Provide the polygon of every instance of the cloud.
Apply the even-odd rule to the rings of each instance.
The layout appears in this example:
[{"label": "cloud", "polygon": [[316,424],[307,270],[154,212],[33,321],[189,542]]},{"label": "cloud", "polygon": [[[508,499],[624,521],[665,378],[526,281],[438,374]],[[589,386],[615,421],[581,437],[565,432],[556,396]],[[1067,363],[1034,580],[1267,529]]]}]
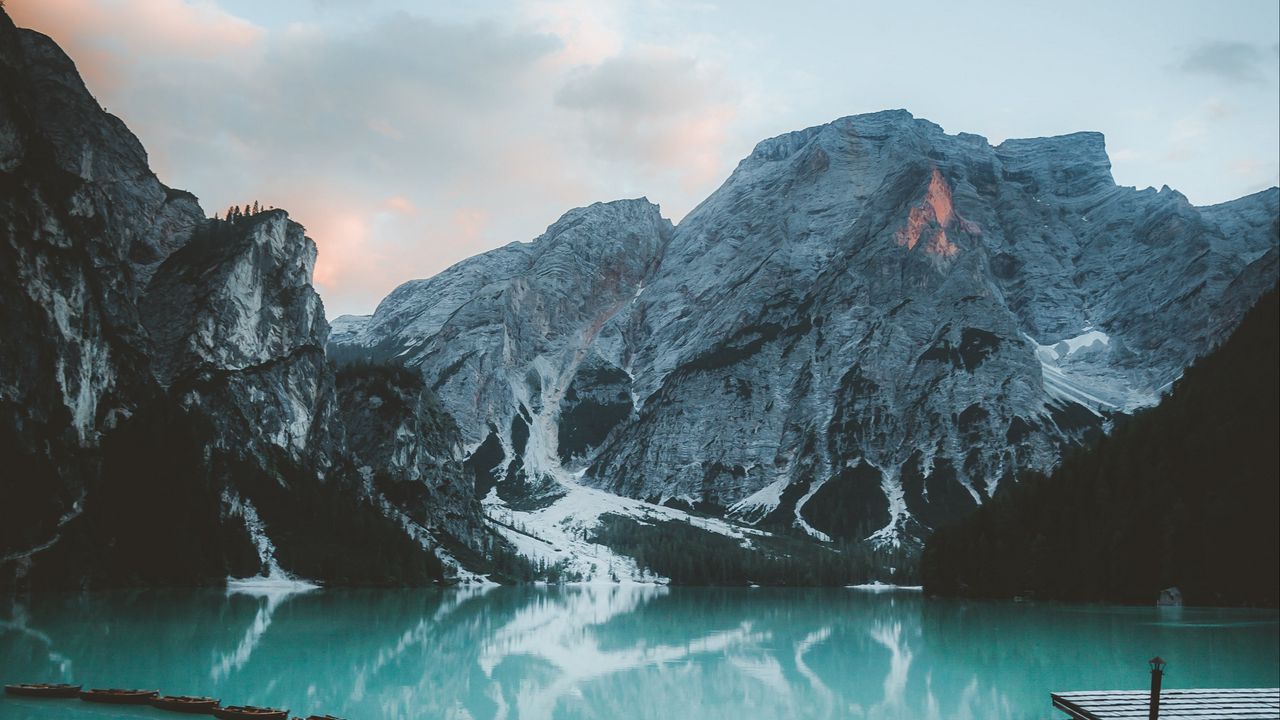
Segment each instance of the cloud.
[{"label": "cloud", "polygon": [[164,182],[196,192],[209,213],[253,199],[288,210],[320,247],[315,278],[329,313],[367,312],[396,285],[413,278],[429,276],[466,257],[515,240],[531,240],[567,209],[602,200],[648,194],[676,219],[707,194],[729,169],[725,154],[728,129],[737,116],[735,86],[716,65],[695,59],[688,48],[628,44],[625,4],[576,0],[517,2],[507,14],[454,13],[449,21],[409,11],[358,12],[321,0],[266,28],[236,17],[211,0],[9,0],[16,21],[54,36],[90,78],[90,89],[141,138]]},{"label": "cloud", "polygon": [[1280,184],[1280,162],[1273,158],[1269,159],[1250,156],[1224,162],[1225,177],[1229,183],[1233,194],[1240,196],[1254,193]]},{"label": "cloud", "polygon": [[597,63],[622,51],[624,42],[621,28],[623,24],[616,6],[612,3],[599,0],[535,0],[524,7],[525,15],[534,27],[553,34],[562,40],[562,46],[557,55],[557,61],[568,66]]},{"label": "cloud", "polygon": [[1130,148],[1123,148],[1110,149],[1108,153],[1110,160],[1114,163],[1125,163],[1134,161],[1139,159],[1143,156],[1140,151]]},{"label": "cloud", "polygon": [[555,104],[569,112],[577,123],[578,133],[598,156],[639,166],[650,172],[675,174],[686,187],[702,185],[722,171],[722,152],[728,128],[734,122],[739,95],[724,74],[682,54],[664,48],[642,48],[572,72],[555,96]]},{"label": "cloud", "polygon": [[1274,174],[1271,170],[1276,166],[1275,161],[1270,161],[1257,158],[1245,158],[1229,163],[1229,172],[1234,176],[1251,180],[1259,177],[1266,178]]},{"label": "cloud", "polygon": [[1167,148],[1162,159],[1173,162],[1185,162],[1200,155],[1201,151],[1211,147],[1211,139],[1215,132],[1220,132],[1221,127],[1238,114],[1236,108],[1218,98],[1212,98],[1202,103],[1190,113],[1174,119],[1170,126],[1167,138]]},{"label": "cloud", "polygon": [[1169,129],[1166,150],[1162,159],[1172,162],[1184,162],[1196,157],[1199,153],[1209,132],[1209,123],[1205,117],[1213,115],[1212,104],[1208,104],[1192,114],[1174,119]]},{"label": "cloud", "polygon": [[401,195],[388,197],[384,203],[384,207],[388,210],[410,216],[418,214],[418,209],[410,200]]},{"label": "cloud", "polygon": [[54,38],[77,63],[91,90],[104,93],[115,90],[135,65],[143,59],[170,58],[192,58],[222,62],[233,61],[260,42],[264,34],[262,29],[221,9],[213,2],[185,2],[181,0],[119,0],[110,4],[86,0],[11,0],[6,8],[17,25],[35,28]]},{"label": "cloud", "polygon": [[1184,73],[1206,75],[1219,79],[1238,83],[1261,84],[1268,82],[1269,68],[1274,64],[1270,61],[1266,48],[1248,43],[1229,41],[1214,41],[1204,43],[1189,50],[1177,66]]}]

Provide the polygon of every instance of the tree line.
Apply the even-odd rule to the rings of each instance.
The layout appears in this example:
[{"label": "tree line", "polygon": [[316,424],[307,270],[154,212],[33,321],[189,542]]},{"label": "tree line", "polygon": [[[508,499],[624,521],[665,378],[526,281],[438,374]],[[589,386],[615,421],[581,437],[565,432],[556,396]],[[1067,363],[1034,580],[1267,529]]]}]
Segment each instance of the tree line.
[{"label": "tree line", "polygon": [[1280,349],[1276,289],[1260,300],[1226,342],[1191,366],[1160,405],[1121,423],[1095,447],[1071,453],[1049,477],[1033,476],[1005,489],[966,519],[933,535],[925,545],[921,569],[926,591],[936,594],[993,597],[1024,595],[1065,600],[1153,604],[1162,588],[1177,586],[1189,604],[1276,606],[1278,598],[1280,474],[1277,457]]},{"label": "tree line", "polygon": [[692,523],[673,520],[640,522],[628,517],[608,514],[602,516],[591,540],[633,558],[639,567],[669,578],[675,585],[745,586],[753,584],[771,586],[839,586],[864,583],[874,579],[887,580],[901,584],[914,584],[916,577],[907,568],[913,566],[903,554],[910,551],[876,551],[864,542],[849,540],[826,544],[780,534],[749,536],[750,547],[744,547],[742,540],[704,529]]},{"label": "tree line", "polygon": [[223,214],[215,213],[213,220],[224,220],[228,222],[239,222],[253,217],[260,213],[275,209],[274,206],[261,205],[256,199],[252,204],[246,202],[243,206],[237,205],[233,205],[228,207]]}]

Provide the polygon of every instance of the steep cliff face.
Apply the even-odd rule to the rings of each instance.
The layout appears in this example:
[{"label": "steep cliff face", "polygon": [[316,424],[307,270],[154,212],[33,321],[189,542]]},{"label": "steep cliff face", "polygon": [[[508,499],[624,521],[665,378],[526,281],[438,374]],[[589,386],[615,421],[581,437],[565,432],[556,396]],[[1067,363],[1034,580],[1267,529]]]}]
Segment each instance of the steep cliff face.
[{"label": "steep cliff face", "polygon": [[352,364],[339,369],[337,376],[337,398],[350,456],[359,476],[392,506],[430,533],[443,534],[475,549],[483,543],[483,525],[474,493],[474,475],[466,465],[462,436],[456,424],[418,373],[399,366]]},{"label": "steep cliff face", "polygon": [[[532,243],[515,243],[462,263],[429,280],[406,283],[390,295],[371,318],[340,317],[335,323],[334,356],[364,357],[416,366],[457,422],[475,463],[482,494],[496,483],[498,493],[515,501],[541,495],[554,496],[585,467],[583,460],[591,442],[575,434],[561,447],[560,423],[578,422],[597,444],[603,436],[586,397],[597,388],[573,387],[576,377],[626,378],[630,364],[623,330],[631,309],[658,265],[672,229],[653,204],[641,199],[594,205],[569,212]],[[622,389],[607,399],[615,404],[620,393],[628,411],[632,400]]]},{"label": "steep cliff face", "polygon": [[[549,502],[547,478],[662,503],[688,505],[766,526],[797,526],[818,539],[864,539],[888,546],[915,539],[982,502],[1021,472],[1055,466],[1064,447],[1107,428],[1109,416],[1152,404],[1189,362],[1222,338],[1277,275],[1277,189],[1212,208],[1195,208],[1178,193],[1115,186],[1101,135],[1091,133],[990,144],[978,135],[952,135],[901,110],[847,118],[761,142],[721,187],[672,230],[647,214],[611,214],[572,246],[592,260],[553,273],[526,259],[567,224],[611,206],[575,210],[530,246],[511,246],[468,260],[433,279],[408,283],[391,294],[371,317],[342,319],[332,347],[349,356],[395,357],[417,368],[437,388],[485,466],[498,457],[497,492],[506,506]],[[605,267],[645,268],[614,285]]]},{"label": "steep cliff face", "polygon": [[147,168],[145,151],[121,122],[101,109],[84,88],[70,60],[46,36],[18,29],[0,12],[0,227],[0,324],[7,338],[0,349],[0,460],[4,467],[6,501],[0,509],[0,560],[24,564],[30,553],[57,540],[61,527],[83,512],[84,476],[95,472],[100,458],[79,451],[99,447],[103,434],[134,413],[154,390],[145,358],[149,344],[135,308],[151,271],[171,250],[182,245],[202,216],[192,196],[164,187]]},{"label": "steep cliff face", "polygon": [[1061,446],[1102,425],[1104,415],[1151,404],[1187,363],[1221,337],[1266,284],[1232,282],[1248,272],[1275,277],[1275,218],[1252,231],[1227,233],[1174,191],[1139,191],[1114,185],[1100,134],[1010,141],[995,148],[973,135],[948,136],[937,126],[899,111],[849,118],[761,143],[723,186],[678,226],[662,267],[637,312],[646,319],[636,353],[636,394],[646,398],[638,423],[615,435],[591,475],[599,484],[633,495],[686,495],[749,517],[794,522],[817,536],[900,538],[916,521],[932,527],[981,502],[1022,469],[1045,469],[1057,462]]},{"label": "steep cliff face", "polygon": [[[0,496],[0,585],[73,586],[147,583],[201,584],[254,575],[359,583],[423,583],[445,573],[436,551],[440,539],[479,545],[478,505],[459,460],[432,465],[424,458],[408,474],[398,458],[372,448],[352,457],[325,347],[329,328],[311,280],[317,247],[284,211],[267,211],[226,221],[206,220],[194,196],[163,187],[147,167],[144,149],[119,120],[105,113],[87,93],[70,60],[46,37],[17,28],[0,12],[0,218],[6,231],[0,249],[0,397]],[[423,433],[424,448],[448,430],[426,425],[426,393],[405,432]],[[452,494],[450,522],[438,522],[433,494],[445,486]],[[388,497],[367,477],[399,474],[404,491]],[[360,441],[370,434],[357,411],[351,418]]]},{"label": "steep cliff face", "polygon": [[324,476],[342,439],[333,437],[334,388],[323,351],[329,333],[321,301],[310,283],[317,250],[300,225],[289,220],[284,210],[271,210],[234,223],[214,221],[203,226],[188,243],[159,267],[142,303],[142,317],[154,347],[152,367],[157,380],[188,409],[198,410],[219,426],[218,450],[255,458],[261,464],[277,453]]}]

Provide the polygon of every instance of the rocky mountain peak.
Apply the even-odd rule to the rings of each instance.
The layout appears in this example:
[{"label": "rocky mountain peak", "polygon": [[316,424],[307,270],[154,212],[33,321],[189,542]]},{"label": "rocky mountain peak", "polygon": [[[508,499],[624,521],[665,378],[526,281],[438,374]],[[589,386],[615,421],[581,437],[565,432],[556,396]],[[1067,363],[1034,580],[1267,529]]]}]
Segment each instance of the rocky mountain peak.
[{"label": "rocky mountain peak", "polygon": [[[394,356],[422,370],[498,482],[496,503],[521,503],[521,492],[542,493],[548,476],[563,486],[584,483],[636,498],[694,506],[767,525],[796,526],[818,539],[866,539],[894,546],[980,504],[1021,472],[1053,467],[1064,448],[1105,430],[1110,414],[1152,404],[1169,381],[1227,327],[1197,332],[1193,324],[1241,311],[1274,280],[1276,236],[1265,196],[1211,209],[1196,209],[1166,194],[1116,187],[1100,133],[990,142],[976,134],[951,134],[902,110],[852,116],[762,141],[719,188],[674,228],[654,227],[655,212],[623,215],[595,207],[567,214],[532,246],[509,245],[393,293],[369,322],[355,320],[335,340],[335,352]],[[587,262],[559,265],[537,245],[584,247],[572,237],[583,230],[594,243]],[[636,244],[615,242],[632,234],[659,250],[644,270],[634,264]],[[630,280],[602,287],[586,279],[622,262]],[[565,269],[553,285],[527,279],[543,266]],[[590,289],[549,316],[547,301]],[[514,279],[487,288],[468,274]]]},{"label": "rocky mountain peak", "polygon": [[569,210],[548,227],[542,235],[534,239],[534,243],[542,242],[559,237],[569,230],[582,224],[633,223],[652,223],[656,225],[671,225],[670,221],[662,217],[659,206],[649,201],[646,197],[601,202]]},{"label": "rocky mountain peak", "polygon": [[159,267],[143,301],[144,319],[157,351],[156,373],[165,386],[194,373],[240,371],[284,359],[306,348],[321,352],[329,335],[321,300],[310,284],[317,251],[314,243],[284,210],[270,210],[235,222],[209,221]]},{"label": "rocky mountain peak", "polygon": [[1079,132],[1071,134],[1051,137],[1007,140],[995,147],[995,152],[1000,159],[1006,178],[1031,186],[1034,192],[1046,191],[1064,199],[1090,196],[1115,187],[1109,158],[1106,152],[1104,135],[1096,132]]}]

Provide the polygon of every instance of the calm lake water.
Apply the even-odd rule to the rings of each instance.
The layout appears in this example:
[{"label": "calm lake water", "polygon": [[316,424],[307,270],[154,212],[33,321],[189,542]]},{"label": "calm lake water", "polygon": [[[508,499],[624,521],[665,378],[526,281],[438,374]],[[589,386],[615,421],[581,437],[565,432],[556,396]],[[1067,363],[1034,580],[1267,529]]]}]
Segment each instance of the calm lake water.
[{"label": "calm lake water", "polygon": [[[611,586],[472,590],[366,591],[337,590],[261,598],[213,591],[59,594],[0,599],[0,680],[59,681],[98,686],[159,688],[169,693],[213,695],[229,704],[252,703],[352,718],[663,718],[1049,718],[1049,690],[1144,688],[1149,681],[1145,660],[1156,653],[1170,661],[1165,687],[1280,685],[1280,620],[1274,611],[1131,608],[932,600],[910,592],[872,592],[844,589],[719,589]],[[73,700],[22,700],[0,695],[0,719],[182,718],[150,709],[108,709]]]}]

